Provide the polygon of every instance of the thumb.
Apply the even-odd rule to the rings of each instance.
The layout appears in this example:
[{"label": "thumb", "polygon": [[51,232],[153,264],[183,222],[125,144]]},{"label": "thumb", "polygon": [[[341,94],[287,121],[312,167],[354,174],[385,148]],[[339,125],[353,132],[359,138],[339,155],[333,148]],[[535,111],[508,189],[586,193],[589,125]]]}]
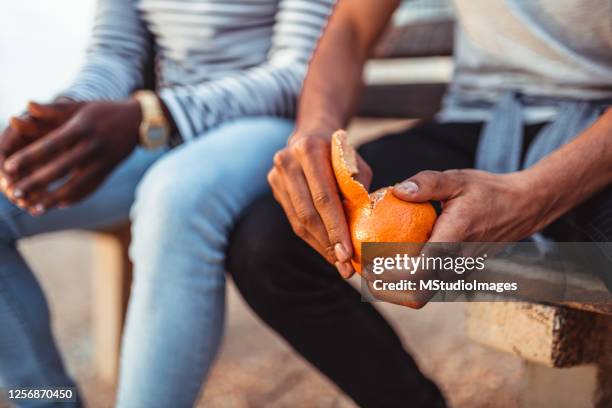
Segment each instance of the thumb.
[{"label": "thumb", "polygon": [[428,171],[423,171],[408,179],[395,185],[392,190],[396,197],[405,201],[414,202],[441,201],[445,201],[455,196],[460,190],[461,186],[461,182],[455,177],[446,172]]}]

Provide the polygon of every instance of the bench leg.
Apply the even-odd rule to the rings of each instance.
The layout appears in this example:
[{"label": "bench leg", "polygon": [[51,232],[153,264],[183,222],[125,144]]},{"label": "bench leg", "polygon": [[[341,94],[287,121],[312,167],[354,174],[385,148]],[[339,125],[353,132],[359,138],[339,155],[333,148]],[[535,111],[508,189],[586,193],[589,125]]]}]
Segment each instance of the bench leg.
[{"label": "bench leg", "polygon": [[93,335],[95,367],[97,374],[101,380],[114,384],[117,380],[121,339],[131,285],[132,269],[127,252],[130,239],[129,225],[116,230],[98,234],[95,240],[93,267]]}]

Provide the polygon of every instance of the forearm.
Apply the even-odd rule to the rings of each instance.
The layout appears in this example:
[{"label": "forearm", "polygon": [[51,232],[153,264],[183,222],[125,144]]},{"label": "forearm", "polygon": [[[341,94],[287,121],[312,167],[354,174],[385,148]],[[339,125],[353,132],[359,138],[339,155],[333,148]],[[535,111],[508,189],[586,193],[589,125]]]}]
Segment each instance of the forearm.
[{"label": "forearm", "polygon": [[524,178],[538,201],[542,207],[541,220],[544,225],[554,221],[565,213],[588,199],[612,183],[612,110],[607,110],[596,123],[571,142],[557,150],[524,172]]},{"label": "forearm", "polygon": [[340,0],[314,55],[310,64],[299,103],[296,133],[321,135],[326,133],[330,136],[333,131],[345,126],[354,113],[362,87],[362,76],[363,68],[371,50],[386,27],[390,18],[398,4],[397,0],[384,0],[380,2],[371,2],[371,0]]},{"label": "forearm", "polygon": [[356,42],[356,33],[347,23],[335,25],[334,17],[313,58],[307,75],[299,102],[296,130],[300,133],[306,134],[315,133],[323,133],[331,135],[335,130],[344,126],[352,115],[362,87],[362,73],[365,60],[365,51],[353,46]]}]

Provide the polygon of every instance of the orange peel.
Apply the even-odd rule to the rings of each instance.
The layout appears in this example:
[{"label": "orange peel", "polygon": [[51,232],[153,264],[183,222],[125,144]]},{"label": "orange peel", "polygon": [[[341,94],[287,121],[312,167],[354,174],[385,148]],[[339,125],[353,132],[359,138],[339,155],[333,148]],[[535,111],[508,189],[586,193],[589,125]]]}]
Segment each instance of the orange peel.
[{"label": "orange peel", "polygon": [[357,272],[361,274],[361,243],[366,242],[391,242],[424,243],[428,241],[437,217],[435,210],[430,203],[410,203],[399,199],[393,195],[390,187],[380,189],[370,194],[362,183],[355,179],[359,172],[356,157],[356,151],[349,142],[347,134],[344,130],[339,130],[332,135],[331,157],[332,164],[339,189],[343,197],[343,203],[350,230],[353,247],[353,255],[352,264]]}]

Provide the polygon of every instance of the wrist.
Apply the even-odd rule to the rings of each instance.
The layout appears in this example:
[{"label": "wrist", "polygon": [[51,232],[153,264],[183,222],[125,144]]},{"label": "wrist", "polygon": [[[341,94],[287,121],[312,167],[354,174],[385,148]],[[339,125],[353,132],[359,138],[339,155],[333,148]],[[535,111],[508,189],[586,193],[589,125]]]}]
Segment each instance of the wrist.
[{"label": "wrist", "polygon": [[129,118],[130,122],[139,125],[143,118],[142,109],[140,103],[134,99],[131,98],[121,102],[123,109],[125,109],[128,118]]},{"label": "wrist", "polygon": [[295,130],[289,140],[289,146],[296,141],[306,138],[317,138],[329,141],[331,141],[331,137],[334,132],[340,128],[338,127],[321,126],[304,128],[305,127],[296,126]]},{"label": "wrist", "polygon": [[128,134],[130,138],[134,145],[139,144],[139,128],[142,122],[143,116],[141,105],[135,99],[131,98],[118,103],[120,107],[125,113],[125,121],[129,126],[129,130]]},{"label": "wrist", "polygon": [[290,140],[290,144],[295,139],[315,137],[330,141],[334,132],[344,127],[344,123],[334,115],[330,113],[321,114],[312,112],[298,116],[294,133]]},{"label": "wrist", "polygon": [[519,192],[518,201],[522,204],[523,212],[531,216],[534,221],[533,233],[540,231],[574,207],[571,184],[568,183],[554,174],[550,175],[530,168],[513,174]]}]

